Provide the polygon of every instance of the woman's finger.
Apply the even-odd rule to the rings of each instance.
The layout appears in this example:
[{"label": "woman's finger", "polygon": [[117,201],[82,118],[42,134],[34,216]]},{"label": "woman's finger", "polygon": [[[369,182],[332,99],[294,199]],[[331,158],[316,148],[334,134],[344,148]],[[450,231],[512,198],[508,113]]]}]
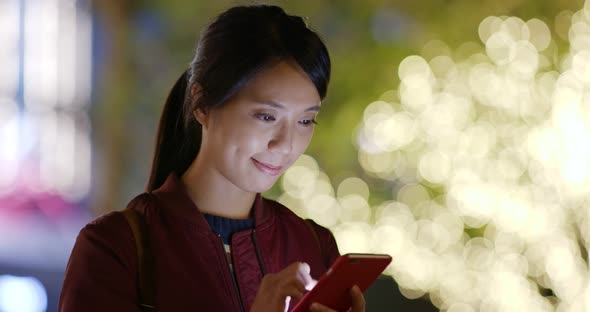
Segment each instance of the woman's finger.
[{"label": "woman's finger", "polygon": [[310,307],[310,311],[313,312],[336,312],[336,311],[325,306],[316,302],[317,303],[313,303]]},{"label": "woman's finger", "polygon": [[[356,312],[365,312],[365,300],[362,292],[359,287],[356,285],[350,289],[350,294],[352,298],[352,307],[347,311]],[[310,306],[310,311],[315,312],[331,312],[336,311],[316,302]]]},{"label": "woman's finger", "polygon": [[281,290],[281,297],[290,297],[294,300],[299,300],[303,297],[305,290],[305,289],[301,283],[298,284],[295,283],[287,285],[284,285]]},{"label": "woman's finger", "polygon": [[304,292],[306,290],[305,283],[306,277],[302,275],[304,275],[304,269],[301,268],[304,263],[296,262],[287,267],[283,271],[279,272],[275,278],[280,284],[286,287],[293,287],[297,288],[300,292]]},{"label": "woman's finger", "polygon": [[294,277],[286,281],[285,287],[286,285],[286,287],[294,289],[302,293],[306,291],[306,287],[305,286],[298,277]]},{"label": "woman's finger", "polygon": [[365,310],[365,300],[362,292],[359,287],[356,285],[351,288],[350,292],[352,299],[352,307],[351,311],[354,312],[364,312]]},{"label": "woman's finger", "polygon": [[309,291],[310,290],[317,284],[317,281],[312,278],[310,274],[310,267],[307,263],[303,262],[299,264],[299,267],[297,272],[297,276],[301,281],[305,287],[305,289]]}]

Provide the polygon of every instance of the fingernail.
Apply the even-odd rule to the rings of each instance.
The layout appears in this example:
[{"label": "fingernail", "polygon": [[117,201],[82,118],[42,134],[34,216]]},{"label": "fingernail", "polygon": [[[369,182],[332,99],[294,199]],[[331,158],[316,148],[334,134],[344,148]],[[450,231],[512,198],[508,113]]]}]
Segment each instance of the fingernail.
[{"label": "fingernail", "polygon": [[306,262],[301,262],[301,266],[304,270],[305,272],[309,274],[310,272],[310,268],[309,264],[305,263]]}]

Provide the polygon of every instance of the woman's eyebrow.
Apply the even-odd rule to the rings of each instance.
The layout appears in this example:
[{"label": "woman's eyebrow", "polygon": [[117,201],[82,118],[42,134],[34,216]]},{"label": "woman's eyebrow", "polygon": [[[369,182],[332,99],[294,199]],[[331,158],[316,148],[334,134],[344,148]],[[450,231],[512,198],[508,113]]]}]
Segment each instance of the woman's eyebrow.
[{"label": "woman's eyebrow", "polygon": [[[285,106],[281,104],[271,100],[266,100],[268,101],[261,101],[260,104],[261,104],[275,108],[279,109],[283,109],[286,107]],[[315,105],[305,109],[305,112],[319,112],[320,110],[320,105]]]}]

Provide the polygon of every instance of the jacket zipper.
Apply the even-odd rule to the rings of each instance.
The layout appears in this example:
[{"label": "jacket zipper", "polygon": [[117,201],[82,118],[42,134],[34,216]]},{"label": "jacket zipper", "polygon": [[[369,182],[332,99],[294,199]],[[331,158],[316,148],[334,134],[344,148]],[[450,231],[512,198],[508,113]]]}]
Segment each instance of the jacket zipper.
[{"label": "jacket zipper", "polygon": [[258,242],[255,229],[253,229],[251,233],[251,237],[256,253],[260,268],[261,268],[263,278],[266,274],[266,270],[261,253],[260,251]]},{"label": "jacket zipper", "polygon": [[226,267],[228,270],[232,278],[233,286],[234,284],[234,289],[237,295],[237,297],[241,312],[245,312],[245,311],[239,289],[238,283],[237,283],[235,275],[230,268],[229,260],[227,259],[227,255],[223,241],[221,237],[221,235],[217,235],[221,243],[223,254],[223,259],[224,257],[226,263]]}]

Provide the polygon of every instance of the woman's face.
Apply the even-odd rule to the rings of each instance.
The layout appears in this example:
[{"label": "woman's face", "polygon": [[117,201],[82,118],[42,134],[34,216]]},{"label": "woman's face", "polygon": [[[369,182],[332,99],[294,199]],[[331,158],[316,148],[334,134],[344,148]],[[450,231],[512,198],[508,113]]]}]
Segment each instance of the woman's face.
[{"label": "woman's face", "polygon": [[314,85],[299,67],[289,62],[281,62],[259,73],[233,97],[221,107],[204,113],[200,111],[196,113],[198,121],[203,125],[203,139],[199,155],[208,161],[213,171],[237,187],[248,192],[263,192],[269,189],[283,172],[305,151],[311,139],[314,129],[316,116],[320,107],[320,97]]}]

